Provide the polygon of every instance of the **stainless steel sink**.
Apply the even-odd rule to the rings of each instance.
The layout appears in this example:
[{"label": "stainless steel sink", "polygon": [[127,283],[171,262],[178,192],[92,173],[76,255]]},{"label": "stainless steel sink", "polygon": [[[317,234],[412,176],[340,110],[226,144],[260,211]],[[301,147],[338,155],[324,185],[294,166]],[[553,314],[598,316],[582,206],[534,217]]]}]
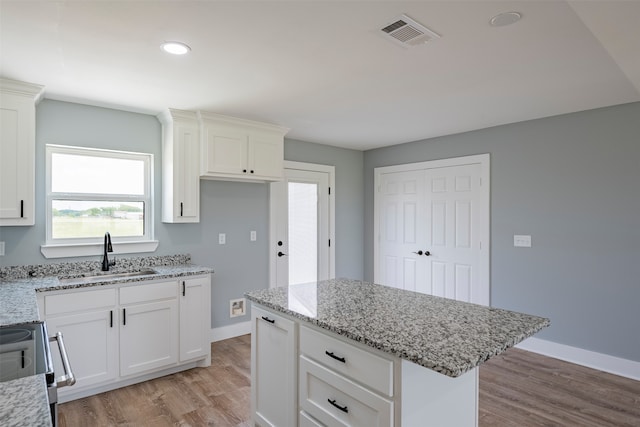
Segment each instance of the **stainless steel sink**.
[{"label": "stainless steel sink", "polygon": [[127,272],[118,272],[120,273],[107,272],[95,273],[95,272],[83,274],[79,276],[69,277],[59,277],[59,281],[66,284],[73,283],[85,283],[102,280],[106,280],[118,278],[124,278],[142,276],[146,275],[157,274],[156,270],[150,269],[146,269],[144,270],[135,271]]}]

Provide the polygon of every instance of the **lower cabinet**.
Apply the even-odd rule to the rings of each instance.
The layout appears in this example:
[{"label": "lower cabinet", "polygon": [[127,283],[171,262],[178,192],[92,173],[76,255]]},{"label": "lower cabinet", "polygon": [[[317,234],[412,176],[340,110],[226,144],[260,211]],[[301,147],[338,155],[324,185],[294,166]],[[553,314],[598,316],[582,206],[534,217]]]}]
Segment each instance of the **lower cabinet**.
[{"label": "lower cabinet", "polygon": [[[62,332],[70,363],[76,379],[76,385],[58,390],[61,400],[65,401],[97,393],[169,373],[196,366],[208,366],[210,362],[210,344],[204,331],[210,322],[210,275],[185,278],[184,283],[194,283],[199,293],[192,292],[192,297],[199,299],[198,310],[190,310],[195,304],[182,304],[182,279],[178,279],[99,286],[61,291],[38,292],[38,300],[41,318],[45,319],[50,334]],[[191,349],[198,347],[198,351],[189,353],[185,358],[180,357],[183,333]],[[54,350],[53,359],[56,372],[63,371],[59,355]],[[191,331],[196,326],[199,332],[194,336]],[[182,311],[190,311],[185,316]],[[183,317],[189,320],[182,323]]]},{"label": "lower cabinet", "polygon": [[252,305],[251,372],[252,412],[255,424],[265,427],[272,426],[297,426],[297,391],[296,382],[297,361],[296,357],[297,339],[296,323],[283,317],[256,307]]},{"label": "lower cabinet", "polygon": [[179,360],[182,362],[196,358],[207,356],[210,352],[210,342],[207,338],[210,327],[210,282],[208,278],[202,277],[183,279],[179,281],[180,329],[179,338],[180,336],[180,349]]},{"label": "lower cabinet", "polygon": [[120,376],[126,376],[136,374],[170,365],[175,364],[178,358],[178,319],[177,282],[169,282],[127,287],[120,289],[121,324],[120,329]]},{"label": "lower cabinet", "polygon": [[[63,333],[65,345],[69,355],[76,381],[73,390],[86,389],[98,384],[114,381],[118,376],[118,328],[116,290],[112,288],[48,295],[44,297],[45,317],[49,333],[54,334],[59,331]],[[62,365],[58,351],[51,351],[56,372],[62,372]],[[63,388],[58,391],[62,395],[72,388]]]}]

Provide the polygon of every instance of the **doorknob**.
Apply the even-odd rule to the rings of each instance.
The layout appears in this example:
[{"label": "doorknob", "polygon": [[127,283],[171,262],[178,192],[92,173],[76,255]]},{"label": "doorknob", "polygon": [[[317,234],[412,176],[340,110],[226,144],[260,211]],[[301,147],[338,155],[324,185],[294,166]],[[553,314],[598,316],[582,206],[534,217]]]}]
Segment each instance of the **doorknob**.
[{"label": "doorknob", "polygon": [[280,251],[277,253],[278,257],[286,256],[287,254],[284,253]]},{"label": "doorknob", "polygon": [[421,255],[424,253],[422,252],[424,251],[420,250],[416,252],[412,252],[415,254]]}]

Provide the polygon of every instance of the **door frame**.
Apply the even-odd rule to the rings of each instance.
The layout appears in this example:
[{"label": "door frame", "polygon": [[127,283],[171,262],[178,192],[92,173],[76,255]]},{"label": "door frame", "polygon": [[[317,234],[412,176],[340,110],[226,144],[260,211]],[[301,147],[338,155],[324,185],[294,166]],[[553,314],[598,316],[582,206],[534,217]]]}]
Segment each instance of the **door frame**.
[{"label": "door frame", "polygon": [[[329,267],[329,279],[335,278],[335,248],[336,244],[335,237],[335,170],[335,166],[284,160],[284,169],[290,169],[304,171],[327,173],[329,178],[328,213],[328,234],[330,242],[328,259]],[[276,205],[276,200],[270,193],[269,200],[269,288],[276,288],[276,271],[275,267],[276,259],[276,252],[272,249],[276,247],[277,242],[276,235],[276,223],[275,219]]]},{"label": "door frame", "polygon": [[477,164],[481,166],[480,179],[481,179],[479,212],[480,218],[480,251],[479,272],[483,298],[487,306],[490,306],[491,287],[490,280],[490,186],[490,153],[435,160],[374,168],[374,283],[380,282],[380,271],[379,259],[380,245],[379,210],[381,201],[379,195],[382,175],[386,173],[403,172],[417,170],[430,169]]}]

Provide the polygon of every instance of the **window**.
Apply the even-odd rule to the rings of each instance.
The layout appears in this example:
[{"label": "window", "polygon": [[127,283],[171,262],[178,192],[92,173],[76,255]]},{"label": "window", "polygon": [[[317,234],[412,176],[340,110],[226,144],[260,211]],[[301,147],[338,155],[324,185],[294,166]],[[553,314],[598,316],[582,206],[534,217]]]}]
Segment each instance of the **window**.
[{"label": "window", "polygon": [[[148,242],[153,242],[152,175],[153,155],[149,154],[53,145],[46,145],[46,192],[47,234],[43,254],[48,257],[90,255],[95,251],[83,252],[82,247],[101,247],[105,232],[110,232],[115,250],[118,245]],[[129,247],[118,252],[142,252],[150,250],[143,245],[137,248]],[[63,252],[50,250],[56,247],[64,247]],[[69,246],[81,250],[69,253]]]}]

